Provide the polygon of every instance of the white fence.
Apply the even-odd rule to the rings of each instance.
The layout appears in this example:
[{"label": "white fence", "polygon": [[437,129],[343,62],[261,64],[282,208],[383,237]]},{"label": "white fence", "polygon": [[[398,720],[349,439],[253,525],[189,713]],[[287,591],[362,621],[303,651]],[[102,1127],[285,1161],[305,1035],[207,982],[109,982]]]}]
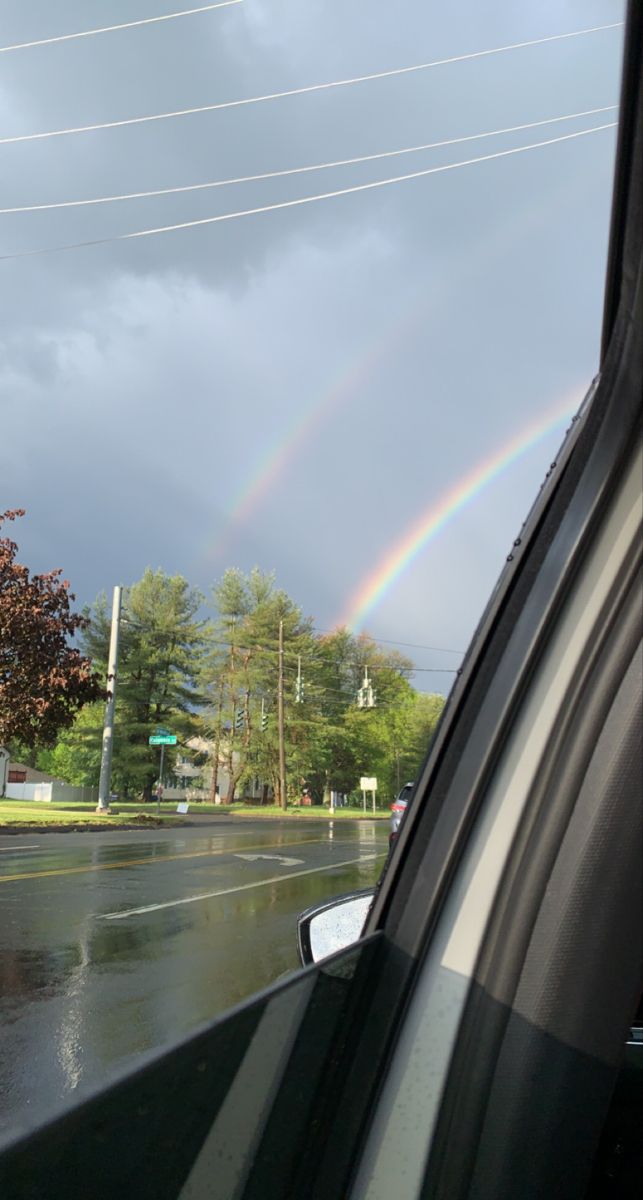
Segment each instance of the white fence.
[{"label": "white fence", "polygon": [[13,799],[34,800],[34,790],[37,785],[31,784],[27,784],[7,783],[5,791],[5,797],[9,799]]},{"label": "white fence", "polygon": [[6,787],[6,795],[7,799],[36,801],[59,804],[70,803],[83,803],[91,805],[96,805],[98,801],[98,789],[94,787],[77,787],[60,782],[49,783],[8,783]]}]

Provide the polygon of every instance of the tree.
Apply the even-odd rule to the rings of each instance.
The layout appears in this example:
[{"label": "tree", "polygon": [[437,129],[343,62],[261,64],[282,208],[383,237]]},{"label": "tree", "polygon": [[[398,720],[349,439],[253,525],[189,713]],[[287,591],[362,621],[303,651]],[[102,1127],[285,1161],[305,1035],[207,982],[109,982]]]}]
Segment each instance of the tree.
[{"label": "tree", "polygon": [[[229,783],[225,802],[232,803],[238,787],[258,777],[271,785],[277,802],[285,805],[287,798],[280,795],[276,710],[278,671],[277,651],[279,623],[283,621],[286,646],[286,688],[290,689],[294,681],[293,673],[298,655],[309,655],[314,644],[311,623],[285,592],[275,587],[274,577],[255,568],[247,575],[229,568],[213,591],[218,616],[211,633],[211,648],[204,674],[204,684],[211,696],[206,731],[213,744],[213,790],[220,766],[225,768]],[[287,705],[286,748],[289,765],[295,775],[290,785],[293,793],[299,786],[297,762],[305,735],[289,694]]]},{"label": "tree", "polygon": [[[413,667],[411,661],[396,651],[385,651],[368,635],[353,636],[345,628],[318,639],[316,660],[312,667],[311,694],[317,698],[326,733],[323,751],[311,769],[316,792],[331,790],[350,792],[356,790],[360,776],[377,776],[380,797],[390,795],[394,792],[395,748],[401,737],[416,693],[407,679]],[[376,699],[375,707],[359,708],[357,702],[358,693],[363,686],[366,668]]]},{"label": "tree", "polygon": [[[225,803],[232,803],[238,790],[258,778],[270,784],[278,804],[287,802],[280,792],[276,704],[278,681],[278,632],[280,620],[284,625],[284,678],[285,740],[288,797],[293,799],[305,785],[319,802],[331,790],[349,793],[357,789],[361,775],[377,776],[380,797],[392,797],[398,789],[397,777],[406,772],[409,779],[416,774],[443,702],[442,697],[421,697],[409,683],[413,662],[396,651],[383,650],[371,637],[342,629],[320,637],[289,596],[275,587],[274,577],[255,569],[248,576],[230,568],[213,591],[218,617],[210,633],[210,650],[204,665],[203,687],[210,698],[203,729],[212,749],[214,795],[220,767],[225,769],[229,782]],[[359,707],[358,700],[366,668],[377,700],[373,707]]]},{"label": "tree", "polygon": [[52,748],[42,749],[37,752],[34,765],[40,770],[44,771],[67,783],[76,786],[95,786],[100,774],[102,730],[103,726],[104,704],[97,702],[86,706],[78,713],[72,726],[61,733]]},{"label": "tree", "polygon": [[[101,687],[90,660],[69,642],[85,625],[84,617],[71,611],[71,603],[75,598],[60,570],[30,576],[28,569],[16,561],[17,544],[4,536],[0,540],[0,743],[17,740],[29,746],[52,743],[59,731],[70,726],[81,707],[101,694]],[[24,510],[10,510],[0,515],[0,525],[24,515]]]},{"label": "tree", "polygon": [[[124,592],[122,611],[112,773],[115,786],[127,792],[140,790],[148,799],[158,772],[158,753],[148,745],[148,737],[158,725],[167,726],[184,742],[197,731],[197,711],[204,701],[196,684],[201,671],[205,640],[205,622],[198,616],[202,595],[181,576],[171,576],[148,568],[141,579]],[[106,672],[110,624],[106,597],[101,595],[88,613],[89,622],[84,637],[85,647],[101,671]],[[88,730],[78,738],[78,745],[91,746],[93,734]],[[173,757],[171,753],[165,758],[169,768]]]},{"label": "tree", "polygon": [[395,747],[395,791],[398,792],[405,783],[416,779],[443,710],[445,702],[443,695],[415,692]]}]

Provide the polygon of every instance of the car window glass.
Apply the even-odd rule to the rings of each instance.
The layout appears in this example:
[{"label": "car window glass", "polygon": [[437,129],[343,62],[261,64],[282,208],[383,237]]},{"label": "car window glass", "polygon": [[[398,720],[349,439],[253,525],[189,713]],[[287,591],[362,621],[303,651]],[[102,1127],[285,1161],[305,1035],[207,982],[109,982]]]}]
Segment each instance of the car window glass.
[{"label": "car window glass", "polygon": [[251,0],[134,14],[121,5],[8,1],[3,7],[0,249],[2,478],[7,510],[0,527],[0,756],[0,1126],[9,1131],[28,1114],[52,1112],[126,1062],[168,1044],[297,969],[296,918],[309,905],[375,884],[388,857],[393,801],[407,801],[488,594],[597,365],[616,131],[623,6],[610,0],[572,5],[475,3],[437,10],[413,0],[329,5]]}]

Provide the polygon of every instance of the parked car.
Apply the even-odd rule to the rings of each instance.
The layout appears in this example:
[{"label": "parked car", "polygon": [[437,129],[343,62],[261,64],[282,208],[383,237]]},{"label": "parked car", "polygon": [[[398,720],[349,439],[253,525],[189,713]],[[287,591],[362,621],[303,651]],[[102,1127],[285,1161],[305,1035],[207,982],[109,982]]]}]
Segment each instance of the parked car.
[{"label": "parked car", "polygon": [[389,844],[392,844],[398,832],[402,818],[406,810],[412,794],[415,782],[411,781],[404,785],[397,797],[391,806],[391,824],[389,838]]},{"label": "parked car", "polygon": [[0,1195],[7,1200],[113,1200],[114,1196],[144,1200],[421,1200],[608,1200],[642,1195],[643,1042],[629,1033],[643,988],[643,807],[641,803],[641,669],[643,301],[643,6],[632,1],[628,13],[617,166],[599,374],[575,418],[488,603],[415,786],[415,795],[374,898],[341,897],[333,928],[345,927],[334,954],[319,961],[315,936],[302,939],[310,965],[79,1100],[50,1125],[28,1124],[1,1147]]}]

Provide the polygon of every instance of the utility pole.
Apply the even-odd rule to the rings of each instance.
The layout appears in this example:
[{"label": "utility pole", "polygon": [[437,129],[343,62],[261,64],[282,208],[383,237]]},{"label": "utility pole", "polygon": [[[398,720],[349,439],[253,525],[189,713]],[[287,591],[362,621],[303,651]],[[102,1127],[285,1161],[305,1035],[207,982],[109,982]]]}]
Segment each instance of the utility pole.
[{"label": "utility pole", "polygon": [[286,782],[285,747],[284,718],[284,654],[283,631],[283,620],[280,620],[279,625],[278,677],[278,727],[280,795],[281,807],[285,810],[287,806]]},{"label": "utility pole", "polygon": [[122,598],[122,587],[116,585],[113,592],[113,600],[107,681],[107,698],[104,721],[97,813],[108,813],[110,796],[116,684],[120,619]]},{"label": "utility pole", "polygon": [[157,788],[157,818],[160,817],[160,808],[163,791],[163,777],[164,757],[165,745],[161,743],[160,757],[159,780]]},{"label": "utility pole", "polygon": [[222,716],[224,693],[224,682],[222,676],[219,689],[217,717],[212,768],[212,776],[210,792],[210,802],[214,805],[216,800],[218,781],[219,757],[221,740],[222,726]]},{"label": "utility pole", "polygon": [[236,668],[235,661],[235,644],[236,618],[234,614],[231,619],[230,642],[230,667],[231,717],[228,739],[227,753],[228,769],[228,789],[226,795],[225,804],[233,804],[236,785],[234,757],[236,712],[237,704],[235,673]]}]

